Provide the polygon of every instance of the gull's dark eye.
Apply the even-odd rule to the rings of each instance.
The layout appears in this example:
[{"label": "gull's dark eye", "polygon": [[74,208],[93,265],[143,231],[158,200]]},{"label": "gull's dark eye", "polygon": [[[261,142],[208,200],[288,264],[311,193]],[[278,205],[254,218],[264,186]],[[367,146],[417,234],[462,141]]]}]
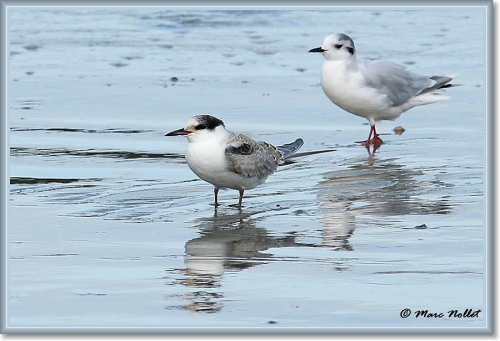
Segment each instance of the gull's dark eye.
[{"label": "gull's dark eye", "polygon": [[202,124],[198,124],[195,128],[197,130],[202,130],[207,128],[206,125]]},{"label": "gull's dark eye", "polygon": [[343,44],[336,44],[333,46],[337,49],[339,49],[343,47]]}]

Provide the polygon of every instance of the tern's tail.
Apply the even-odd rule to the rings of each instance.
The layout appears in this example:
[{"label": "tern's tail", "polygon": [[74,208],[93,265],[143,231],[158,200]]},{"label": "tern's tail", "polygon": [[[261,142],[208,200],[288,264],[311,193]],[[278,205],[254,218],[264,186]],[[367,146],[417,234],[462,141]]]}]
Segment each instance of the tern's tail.
[{"label": "tern's tail", "polygon": [[303,140],[299,138],[293,142],[279,146],[277,146],[278,151],[283,155],[283,159],[286,159],[294,154],[301,148],[304,143],[304,141]]}]

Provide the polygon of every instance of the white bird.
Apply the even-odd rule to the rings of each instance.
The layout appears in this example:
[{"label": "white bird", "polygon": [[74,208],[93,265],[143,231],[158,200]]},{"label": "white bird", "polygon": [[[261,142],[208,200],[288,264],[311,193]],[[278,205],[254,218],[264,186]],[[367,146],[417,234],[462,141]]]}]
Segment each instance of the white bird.
[{"label": "white bird", "polygon": [[404,112],[416,106],[438,102],[450,98],[438,95],[444,91],[440,89],[454,86],[450,82],[456,75],[448,75],[427,77],[407,71],[405,66],[382,60],[371,61],[356,59],[356,50],[353,40],[345,34],[340,33],[330,35],[325,38],[321,47],[312,49],[308,52],[321,52],[325,59],[322,67],[321,84],[323,91],[332,102],[341,108],[355,115],[366,118],[370,123],[370,132],[365,145],[376,144],[381,144],[382,140],[378,136],[375,126],[376,122],[382,120],[395,120]]},{"label": "white bird", "polygon": [[173,136],[182,135],[186,136],[189,142],[185,153],[185,157],[189,167],[198,177],[214,186],[215,206],[218,206],[218,192],[220,188],[227,188],[239,190],[239,199],[238,206],[240,210],[245,189],[251,189],[265,182],[268,176],[275,172],[278,166],[284,163],[285,159],[294,154],[304,143],[301,138],[291,143],[276,147],[266,142],[257,142],[247,136],[227,131],[222,120],[209,115],[198,115],[189,120],[184,128],[170,132],[165,136]]}]

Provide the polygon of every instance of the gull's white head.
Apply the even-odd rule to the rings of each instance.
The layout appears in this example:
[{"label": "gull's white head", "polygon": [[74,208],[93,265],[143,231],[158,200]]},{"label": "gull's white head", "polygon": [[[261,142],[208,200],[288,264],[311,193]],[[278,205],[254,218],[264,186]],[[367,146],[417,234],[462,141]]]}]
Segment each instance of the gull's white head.
[{"label": "gull's white head", "polygon": [[321,52],[326,60],[344,60],[355,57],[356,53],[355,45],[353,41],[350,37],[345,34],[341,33],[337,33],[329,35],[325,38],[321,47],[315,48],[310,50],[309,52]]},{"label": "gull's white head", "polygon": [[223,121],[215,117],[208,115],[197,115],[190,119],[187,123],[185,127],[171,132],[165,135],[168,136],[176,136],[183,135],[187,137],[189,142],[196,142],[203,141],[208,139],[213,138],[226,133],[225,127]]}]

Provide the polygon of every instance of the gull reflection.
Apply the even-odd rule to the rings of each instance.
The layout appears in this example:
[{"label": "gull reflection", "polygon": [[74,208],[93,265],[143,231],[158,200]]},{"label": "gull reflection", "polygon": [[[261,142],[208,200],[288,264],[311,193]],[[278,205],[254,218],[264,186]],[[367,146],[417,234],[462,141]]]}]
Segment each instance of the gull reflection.
[{"label": "gull reflection", "polygon": [[349,202],[337,202],[329,201],[329,197],[321,193],[317,195],[321,202],[321,206],[324,211],[324,215],[322,235],[322,245],[330,247],[336,250],[352,251],[352,247],[349,242],[349,239],[355,231],[355,215],[349,211]]},{"label": "gull reflection", "polygon": [[398,163],[396,159],[378,159],[372,154],[368,158],[349,160],[350,166],[344,169],[323,174],[324,180],[318,184],[318,197],[323,215],[323,244],[342,250],[353,250],[348,241],[358,224],[361,216],[383,224],[400,221],[403,215],[451,214],[451,206],[445,193],[439,191],[451,186],[439,180],[431,171],[409,169]]}]

